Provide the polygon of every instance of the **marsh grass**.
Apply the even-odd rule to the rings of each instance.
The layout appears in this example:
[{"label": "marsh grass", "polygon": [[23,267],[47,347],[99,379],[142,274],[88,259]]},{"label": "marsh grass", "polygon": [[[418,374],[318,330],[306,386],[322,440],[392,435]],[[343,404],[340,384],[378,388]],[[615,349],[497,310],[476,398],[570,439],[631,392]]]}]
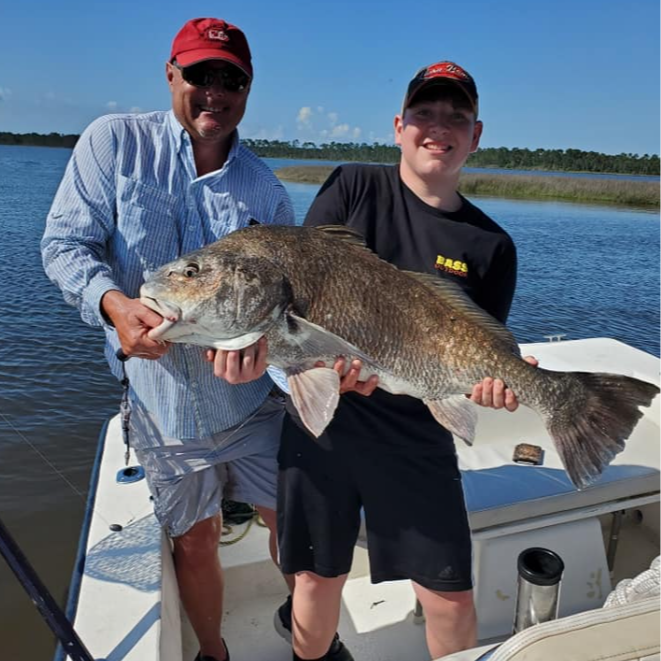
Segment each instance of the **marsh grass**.
[{"label": "marsh grass", "polygon": [[[609,179],[594,179],[579,177],[541,176],[531,176],[515,174],[489,174],[463,173],[460,179],[459,190],[466,196],[485,196],[518,199],[550,200],[574,202],[595,203],[649,209],[659,209],[659,184],[651,181],[644,181]],[[291,166],[276,170],[276,175],[284,181],[315,184],[322,184],[333,170],[334,166],[308,165],[310,166]]]}]

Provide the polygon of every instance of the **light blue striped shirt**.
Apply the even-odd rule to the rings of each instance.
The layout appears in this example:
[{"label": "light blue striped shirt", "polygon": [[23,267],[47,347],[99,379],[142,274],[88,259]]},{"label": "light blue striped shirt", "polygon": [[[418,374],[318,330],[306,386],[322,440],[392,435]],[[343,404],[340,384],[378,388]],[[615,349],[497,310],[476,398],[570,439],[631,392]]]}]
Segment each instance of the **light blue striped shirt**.
[{"label": "light blue striped shirt", "polygon": [[[114,375],[121,379],[121,365],[114,355],[119,346],[117,333],[101,316],[100,300],[107,291],[117,288],[129,297],[137,298],[141,284],[159,266],[249,224],[252,218],[261,223],[294,224],[294,212],[287,192],[265,163],[240,144],[237,132],[223,169],[197,177],[190,138],[170,110],[143,114],[105,116],[94,121],[80,136],[49,212],[42,244],[43,265],[49,278],[62,289],[65,300],[78,308],[85,323],[104,327],[106,335],[106,356]],[[263,402],[273,383],[268,375],[249,384],[231,385],[214,375],[201,347],[174,344],[160,360],[131,359],[125,363],[134,397],[159,420],[162,434],[180,439],[204,438],[241,422]]]}]

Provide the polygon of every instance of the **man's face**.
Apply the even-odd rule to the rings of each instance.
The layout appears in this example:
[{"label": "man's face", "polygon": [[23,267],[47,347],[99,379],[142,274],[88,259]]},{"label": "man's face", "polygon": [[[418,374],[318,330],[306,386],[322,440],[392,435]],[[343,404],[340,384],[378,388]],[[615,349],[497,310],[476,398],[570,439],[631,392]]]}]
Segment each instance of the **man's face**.
[{"label": "man's face", "polygon": [[414,98],[412,103],[405,111],[403,116],[398,115],[395,119],[395,141],[402,149],[402,165],[421,178],[439,176],[445,178],[458,178],[461,169],[469,155],[477,149],[482,129],[482,123],[475,120],[474,112],[465,101],[449,88],[443,87],[432,87],[428,91],[424,90]]},{"label": "man's face", "polygon": [[[205,142],[221,142],[230,136],[241,120],[245,112],[250,85],[249,79],[244,89],[233,89],[235,85],[223,85],[224,77],[234,82],[242,76],[241,70],[229,63],[221,60],[210,60],[193,65],[187,69],[195,67],[197,76],[191,77],[171,62],[166,64],[166,74],[172,97],[172,107],[176,117],[194,141]],[[205,87],[199,87],[186,81],[185,76],[199,81],[200,68],[210,70],[215,76],[211,84]]]}]

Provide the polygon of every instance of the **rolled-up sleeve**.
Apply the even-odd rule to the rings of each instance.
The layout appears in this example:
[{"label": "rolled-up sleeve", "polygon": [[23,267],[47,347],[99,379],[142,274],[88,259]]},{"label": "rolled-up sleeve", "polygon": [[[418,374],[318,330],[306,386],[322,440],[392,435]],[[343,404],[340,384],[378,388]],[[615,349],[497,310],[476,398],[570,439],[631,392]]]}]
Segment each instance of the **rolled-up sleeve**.
[{"label": "rolled-up sleeve", "polygon": [[107,291],[120,288],[113,278],[112,269],[107,262],[108,242],[114,231],[116,211],[115,192],[115,172],[116,150],[115,141],[108,121],[102,118],[92,123],[80,137],[68,164],[47,218],[45,232],[41,242],[42,259],[46,274],[62,291],[66,302],[78,308],[84,322],[96,326],[106,324],[100,309],[100,300]]}]

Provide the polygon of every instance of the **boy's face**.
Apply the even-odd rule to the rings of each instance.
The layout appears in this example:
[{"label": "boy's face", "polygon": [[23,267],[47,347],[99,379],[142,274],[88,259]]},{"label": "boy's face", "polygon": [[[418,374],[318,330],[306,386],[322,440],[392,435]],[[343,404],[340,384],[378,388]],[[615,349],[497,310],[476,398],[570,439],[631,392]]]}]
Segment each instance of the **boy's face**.
[{"label": "boy's face", "polygon": [[417,94],[403,114],[395,117],[395,142],[401,147],[402,157],[402,164],[419,177],[437,177],[450,180],[458,177],[461,169],[469,155],[477,149],[482,131],[482,121],[476,121],[474,111],[461,91],[451,86],[431,86]]}]

